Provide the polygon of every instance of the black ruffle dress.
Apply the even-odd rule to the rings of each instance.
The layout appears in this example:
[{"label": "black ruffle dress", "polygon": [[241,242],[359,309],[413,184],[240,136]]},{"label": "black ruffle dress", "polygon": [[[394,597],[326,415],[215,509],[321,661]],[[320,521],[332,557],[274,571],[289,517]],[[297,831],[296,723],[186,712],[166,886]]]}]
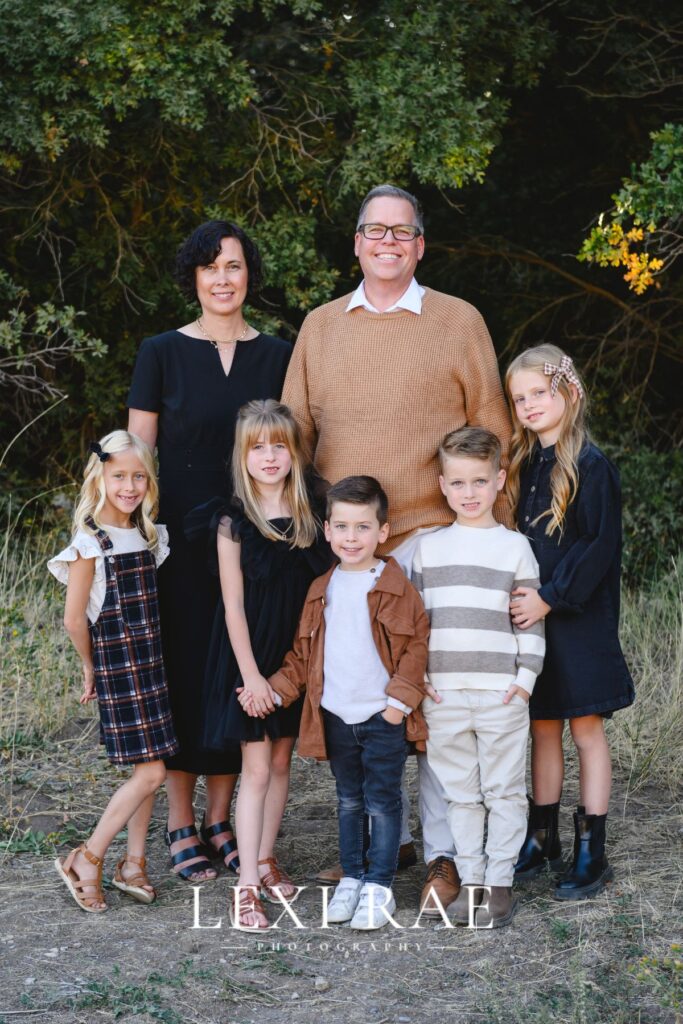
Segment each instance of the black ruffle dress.
[{"label": "black ruffle dress", "polygon": [[[230,504],[218,498],[194,510],[186,519],[186,534],[191,538],[208,529],[210,566],[214,572],[218,572],[216,548],[218,532],[241,543],[241,565],[244,583],[244,606],[253,653],[260,672],[266,678],[279,668],[292,645],[298,620],[309,587],[313,579],[327,571],[334,558],[320,528],[313,546],[307,549],[293,548],[285,541],[273,541],[266,538],[246,516],[240,503],[234,499]],[[250,717],[242,710],[235,691],[242,683],[239,668],[228,637],[223,604],[221,600],[215,616],[209,645],[201,711],[202,727],[201,744],[208,750],[239,756],[239,743],[262,740],[266,735],[271,739],[298,736],[302,700],[285,709],[280,708],[263,719]],[[276,529],[285,533],[290,519],[277,519],[272,521]]]}]

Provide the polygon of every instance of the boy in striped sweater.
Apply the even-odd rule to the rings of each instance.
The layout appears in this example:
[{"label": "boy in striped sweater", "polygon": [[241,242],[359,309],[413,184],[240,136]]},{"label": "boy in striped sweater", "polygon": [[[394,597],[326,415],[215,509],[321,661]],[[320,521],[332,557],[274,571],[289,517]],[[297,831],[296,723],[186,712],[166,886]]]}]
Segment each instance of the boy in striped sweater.
[{"label": "boy in striped sweater", "polygon": [[[468,426],[448,434],[439,448],[440,487],[457,519],[451,526],[421,537],[414,562],[412,580],[423,599],[431,625],[428,671],[430,694],[422,704],[429,731],[427,760],[444,787],[448,803],[448,819],[456,850],[456,865],[464,886],[447,911],[455,923],[489,929],[510,923],[516,908],[512,888],[515,861],[526,833],[527,806],[525,781],[526,749],[529,724],[528,701],[543,661],[545,646],[543,622],[523,631],[512,625],[509,609],[511,591],[520,586],[539,588],[538,566],[529,543],[524,536],[497,523],[491,509],[505,482],[505,471],[500,468],[500,441],[491,431]],[[484,851],[484,825],[488,810],[488,836]]]}]

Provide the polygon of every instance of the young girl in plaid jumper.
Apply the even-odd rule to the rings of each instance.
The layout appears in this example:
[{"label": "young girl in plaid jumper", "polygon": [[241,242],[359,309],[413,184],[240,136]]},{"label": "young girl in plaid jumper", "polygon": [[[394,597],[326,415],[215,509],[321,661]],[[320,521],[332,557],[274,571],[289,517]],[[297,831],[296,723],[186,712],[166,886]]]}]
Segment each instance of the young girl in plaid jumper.
[{"label": "young girl in plaid jumper", "polygon": [[163,759],[179,750],[171,718],[161,648],[156,580],[156,568],[168,554],[166,527],[154,524],[158,492],[152,455],[148,447],[135,435],[118,429],[92,445],[81,492],[74,514],[75,532],[70,545],[48,563],[49,570],[67,586],[64,625],[83,662],[82,704],[98,699],[100,716],[100,738],[113,765],[133,765],[132,775],[114,794],[89,839],[54,865],[80,908],[98,914],[107,910],[101,887],[103,858],[115,835],[128,825],[127,853],[118,863],[112,884],[142,903],[150,903],[157,897],[145,870],[145,844],[155,793],[166,777]]}]

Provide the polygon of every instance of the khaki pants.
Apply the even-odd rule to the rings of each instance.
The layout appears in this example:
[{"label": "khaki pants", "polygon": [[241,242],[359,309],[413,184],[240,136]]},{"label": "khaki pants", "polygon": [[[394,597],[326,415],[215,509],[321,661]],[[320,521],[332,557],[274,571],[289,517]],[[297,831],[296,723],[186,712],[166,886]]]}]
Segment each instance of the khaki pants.
[{"label": "khaki pants", "polygon": [[[431,769],[425,754],[418,754],[416,759],[418,766],[419,814],[421,823],[424,859],[426,865],[441,855],[453,860],[455,856],[452,837],[447,818],[447,804],[443,788]],[[408,578],[411,578],[412,565],[417,546],[422,535],[444,528],[443,526],[419,528],[391,551],[391,555],[399,564]],[[413,841],[408,826],[410,807],[404,779],[402,787],[403,819],[401,843]]]},{"label": "khaki pants", "polygon": [[[462,689],[440,691],[441,704],[426,697],[422,706],[428,726],[427,760],[444,789],[448,803],[448,821],[455,845],[457,867],[463,883],[508,886],[512,885],[515,864],[526,833],[527,807],[525,776],[529,715],[527,701],[515,694],[508,705],[502,703],[504,691],[492,690]],[[484,854],[484,830],[488,810],[488,835]]]}]

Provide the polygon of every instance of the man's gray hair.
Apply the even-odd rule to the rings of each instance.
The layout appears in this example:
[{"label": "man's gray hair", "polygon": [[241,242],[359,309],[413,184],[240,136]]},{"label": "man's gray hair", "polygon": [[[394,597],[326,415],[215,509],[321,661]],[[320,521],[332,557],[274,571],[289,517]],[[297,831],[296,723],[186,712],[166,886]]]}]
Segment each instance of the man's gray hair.
[{"label": "man's gray hair", "polygon": [[363,199],[359,212],[357,223],[356,230],[364,223],[364,215],[369,204],[373,199],[381,197],[387,197],[403,199],[410,203],[413,209],[415,226],[419,228],[422,233],[424,232],[424,226],[422,210],[419,202],[416,197],[407,191],[399,187],[388,184],[382,184],[370,190]]}]

